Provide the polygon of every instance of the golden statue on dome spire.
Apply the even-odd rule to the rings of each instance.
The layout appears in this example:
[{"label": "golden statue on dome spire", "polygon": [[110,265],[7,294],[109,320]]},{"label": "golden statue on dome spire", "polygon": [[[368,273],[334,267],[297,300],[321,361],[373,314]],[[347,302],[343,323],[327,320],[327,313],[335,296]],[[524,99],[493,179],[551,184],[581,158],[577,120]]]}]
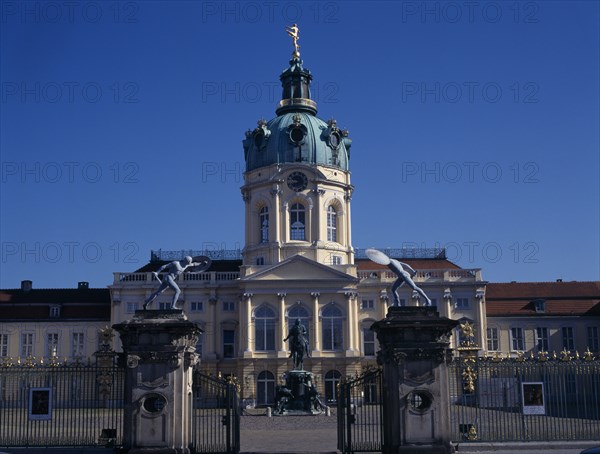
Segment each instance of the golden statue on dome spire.
[{"label": "golden statue on dome spire", "polygon": [[299,39],[299,29],[296,23],[291,26],[290,27],[286,27],[286,31],[291,38],[292,36],[293,44],[295,49],[292,55],[295,58],[300,58],[300,53],[299,51],[300,47],[297,42]]}]

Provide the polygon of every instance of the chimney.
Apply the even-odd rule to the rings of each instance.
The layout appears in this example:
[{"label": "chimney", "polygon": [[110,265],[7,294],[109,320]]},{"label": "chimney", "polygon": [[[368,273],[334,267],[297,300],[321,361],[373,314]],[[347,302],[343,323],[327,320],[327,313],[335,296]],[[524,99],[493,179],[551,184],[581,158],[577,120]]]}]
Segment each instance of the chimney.
[{"label": "chimney", "polygon": [[25,280],[21,281],[21,290],[24,292],[29,292],[32,288],[32,281],[30,280]]},{"label": "chimney", "polygon": [[85,290],[89,288],[89,282],[81,281],[82,282],[78,282],[78,289],[81,290]]}]

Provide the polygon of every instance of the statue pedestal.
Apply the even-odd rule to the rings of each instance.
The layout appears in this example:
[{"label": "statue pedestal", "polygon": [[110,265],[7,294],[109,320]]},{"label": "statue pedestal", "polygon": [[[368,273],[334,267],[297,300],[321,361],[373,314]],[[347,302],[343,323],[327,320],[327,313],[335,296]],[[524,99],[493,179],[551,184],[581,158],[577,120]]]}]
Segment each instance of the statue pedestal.
[{"label": "statue pedestal", "polygon": [[324,411],[318,405],[316,389],[314,386],[314,375],[310,372],[302,370],[292,370],[285,373],[285,377],[286,383],[285,387],[290,391],[293,397],[287,397],[285,402],[279,410],[276,405],[274,411],[274,415],[311,415],[320,414]]},{"label": "statue pedestal", "polygon": [[124,401],[125,407],[123,442],[123,448],[131,454],[189,454],[191,440],[192,386],[192,366],[199,360],[194,348],[201,330],[195,323],[189,322],[181,310],[146,310],[136,312],[134,318],[112,326],[120,335],[127,364]]},{"label": "statue pedestal", "polygon": [[431,453],[448,454],[454,452],[450,436],[449,390],[447,364],[451,359],[449,340],[452,331],[458,322],[439,315],[435,307],[390,307],[385,318],[373,324],[371,328],[376,332],[381,349],[378,353],[378,363],[383,366],[384,406],[384,450],[385,454],[416,453]]}]

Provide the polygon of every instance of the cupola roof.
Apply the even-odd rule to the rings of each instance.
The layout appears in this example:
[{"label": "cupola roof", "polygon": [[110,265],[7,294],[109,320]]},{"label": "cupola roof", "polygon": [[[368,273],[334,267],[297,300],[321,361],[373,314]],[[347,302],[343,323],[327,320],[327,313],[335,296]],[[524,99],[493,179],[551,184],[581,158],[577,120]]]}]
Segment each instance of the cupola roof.
[{"label": "cupola roof", "polygon": [[298,38],[298,28],[295,24],[287,29],[288,34],[294,39],[294,51],[288,67],[280,75],[283,90],[282,97],[277,106],[276,111],[277,116],[269,121],[261,119],[254,130],[248,130],[243,145],[247,171],[280,163],[298,163],[330,166],[347,171],[350,153],[351,141],[347,130],[340,130],[335,119],[325,121],[317,117],[317,103],[311,99],[310,86],[312,79],[312,73],[303,66],[297,42]]}]

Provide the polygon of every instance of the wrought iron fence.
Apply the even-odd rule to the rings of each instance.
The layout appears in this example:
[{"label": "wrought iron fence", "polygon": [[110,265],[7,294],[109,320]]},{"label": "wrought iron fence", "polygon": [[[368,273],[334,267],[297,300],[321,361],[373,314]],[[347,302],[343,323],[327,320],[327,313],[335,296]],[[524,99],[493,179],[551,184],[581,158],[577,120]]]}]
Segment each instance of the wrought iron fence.
[{"label": "wrought iron fence", "polygon": [[226,454],[234,454],[239,452],[240,446],[239,434],[240,430],[240,412],[238,384],[231,378],[227,379],[205,375],[199,371],[194,371],[192,393],[193,397],[192,420],[192,449],[195,453]]},{"label": "wrought iron fence", "polygon": [[342,453],[365,452],[377,452],[382,450],[383,444],[383,398],[382,375],[381,369],[370,370],[351,380],[341,382],[338,388],[337,402],[338,448]]},{"label": "wrought iron fence", "polygon": [[60,362],[55,358],[46,363],[29,357],[25,361],[6,359],[0,366],[0,447],[83,447],[100,446],[119,447],[122,441],[124,370],[116,364],[114,357],[100,363],[91,364]]},{"label": "wrought iron fence", "polygon": [[493,358],[477,358],[470,356],[459,359],[450,366],[451,394],[451,424],[454,441],[541,441],[564,440],[596,440],[600,433],[600,360],[588,351],[581,357],[564,351],[559,355],[542,353],[536,357],[501,358],[500,354]]}]

